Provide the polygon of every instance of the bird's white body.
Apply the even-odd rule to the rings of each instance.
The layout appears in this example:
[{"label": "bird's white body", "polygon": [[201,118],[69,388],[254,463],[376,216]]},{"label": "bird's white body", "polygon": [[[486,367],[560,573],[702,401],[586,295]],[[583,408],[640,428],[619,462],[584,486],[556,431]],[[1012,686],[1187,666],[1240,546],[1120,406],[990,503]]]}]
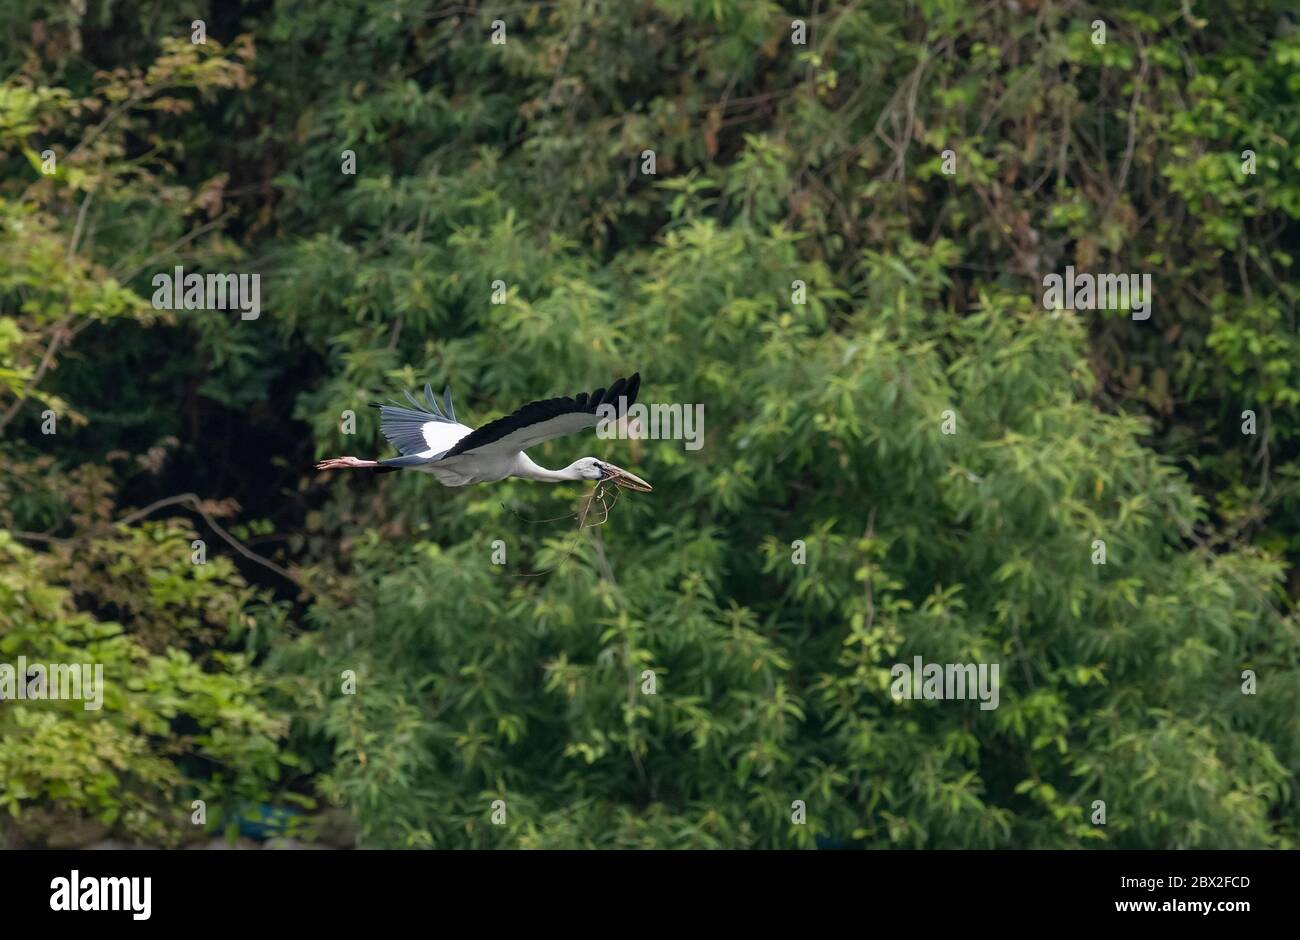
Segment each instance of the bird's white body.
[{"label": "bird's white body", "polygon": [[[432,474],[444,485],[451,487],[493,482],[512,477],[539,479],[552,472],[542,468],[521,451],[497,453],[479,453],[446,459],[441,462],[412,467],[411,469]],[[416,456],[431,458],[450,449],[474,430],[459,423],[427,422],[421,430],[430,449]]]}]

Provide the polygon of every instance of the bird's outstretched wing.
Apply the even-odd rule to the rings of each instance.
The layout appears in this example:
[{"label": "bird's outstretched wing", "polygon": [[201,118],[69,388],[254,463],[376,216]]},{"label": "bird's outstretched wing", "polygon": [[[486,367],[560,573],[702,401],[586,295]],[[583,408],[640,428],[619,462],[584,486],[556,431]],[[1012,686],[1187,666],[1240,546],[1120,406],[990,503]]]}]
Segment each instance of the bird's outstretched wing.
[{"label": "bird's outstretched wing", "polygon": [[596,410],[603,404],[615,408],[615,417],[622,417],[635,401],[641,379],[638,372],[627,378],[618,379],[608,387],[570,397],[560,397],[530,402],[509,415],[486,424],[464,437],[441,457],[447,459],[464,454],[485,454],[518,452],[548,440],[596,426],[602,417]]},{"label": "bird's outstretched wing", "polygon": [[424,389],[427,408],[408,392],[403,392],[413,407],[373,403],[381,412],[381,433],[403,456],[428,455],[430,451],[446,451],[454,442],[457,437],[451,437],[438,425],[448,425],[460,428],[462,434],[469,430],[458,424],[453,408],[450,386],[445,389],[441,408],[430,387],[427,383]]}]

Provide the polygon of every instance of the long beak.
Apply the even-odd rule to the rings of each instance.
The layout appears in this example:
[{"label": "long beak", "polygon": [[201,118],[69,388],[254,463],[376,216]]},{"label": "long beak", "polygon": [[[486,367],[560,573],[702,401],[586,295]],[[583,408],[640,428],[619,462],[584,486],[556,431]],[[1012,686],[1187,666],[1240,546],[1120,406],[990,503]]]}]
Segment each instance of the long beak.
[{"label": "long beak", "polygon": [[611,464],[605,463],[610,475],[606,478],[621,487],[644,492],[652,491],[651,485],[635,475]]}]

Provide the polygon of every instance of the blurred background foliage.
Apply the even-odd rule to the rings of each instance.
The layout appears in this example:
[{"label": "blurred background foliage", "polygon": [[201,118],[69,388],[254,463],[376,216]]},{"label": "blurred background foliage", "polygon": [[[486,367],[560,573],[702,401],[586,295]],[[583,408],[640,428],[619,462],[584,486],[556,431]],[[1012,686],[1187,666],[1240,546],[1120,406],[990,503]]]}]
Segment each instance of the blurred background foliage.
[{"label": "blurred background foliage", "polygon": [[[1300,766],[1300,496],[1295,254],[1300,203],[1300,37],[1291,3],[943,1],[779,4],[753,0],[432,4],[405,0],[215,3],[192,0],[6,0],[0,76],[0,647],[4,661],[103,661],[110,690],[98,714],[71,703],[0,702],[0,838],[13,845],[77,844],[81,832],[173,845],[287,805],[340,807],[350,821],[345,844],[403,847],[1295,847]],[[572,511],[581,491],[519,482],[449,492],[424,475],[315,474],[319,455],[387,453],[368,403],[426,382],[452,385],[461,419],[479,424],[534,398],[589,389],[639,368],[645,401],[705,404],[705,442],[558,440],[532,454],[553,467],[590,452],[635,470],[656,490],[623,497],[602,528],[524,522]],[[1042,277],[1065,269],[1153,275],[1153,316],[1043,310]],[[151,276],[179,264],[189,271],[260,273],[263,314],[153,309]],[[1001,706],[890,699],[893,663],[1000,662]],[[204,828],[190,820],[193,799],[211,805]]]}]

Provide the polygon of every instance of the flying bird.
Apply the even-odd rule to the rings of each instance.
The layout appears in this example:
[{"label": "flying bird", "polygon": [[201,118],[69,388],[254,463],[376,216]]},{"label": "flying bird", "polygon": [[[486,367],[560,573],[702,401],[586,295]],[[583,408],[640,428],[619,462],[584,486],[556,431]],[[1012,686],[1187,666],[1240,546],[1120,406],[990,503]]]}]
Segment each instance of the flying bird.
[{"label": "flying bird", "polygon": [[609,481],[621,487],[645,492],[653,488],[642,479],[619,467],[593,457],[584,457],[559,470],[548,470],[531,460],[524,450],[543,442],[595,426],[605,415],[597,413],[602,404],[613,409],[613,418],[622,418],[635,401],[641,380],[638,372],[593,392],[534,401],[475,430],[457,422],[449,386],[444,392],[442,404],[434,397],[431,385],[425,384],[423,404],[408,392],[403,392],[413,408],[395,404],[373,404],[380,411],[382,434],[402,455],[373,461],[349,456],[324,459],[316,465],[317,470],[370,469],[379,472],[407,469],[430,473],[447,487],[499,481],[511,477],[546,482],[585,481]]}]

